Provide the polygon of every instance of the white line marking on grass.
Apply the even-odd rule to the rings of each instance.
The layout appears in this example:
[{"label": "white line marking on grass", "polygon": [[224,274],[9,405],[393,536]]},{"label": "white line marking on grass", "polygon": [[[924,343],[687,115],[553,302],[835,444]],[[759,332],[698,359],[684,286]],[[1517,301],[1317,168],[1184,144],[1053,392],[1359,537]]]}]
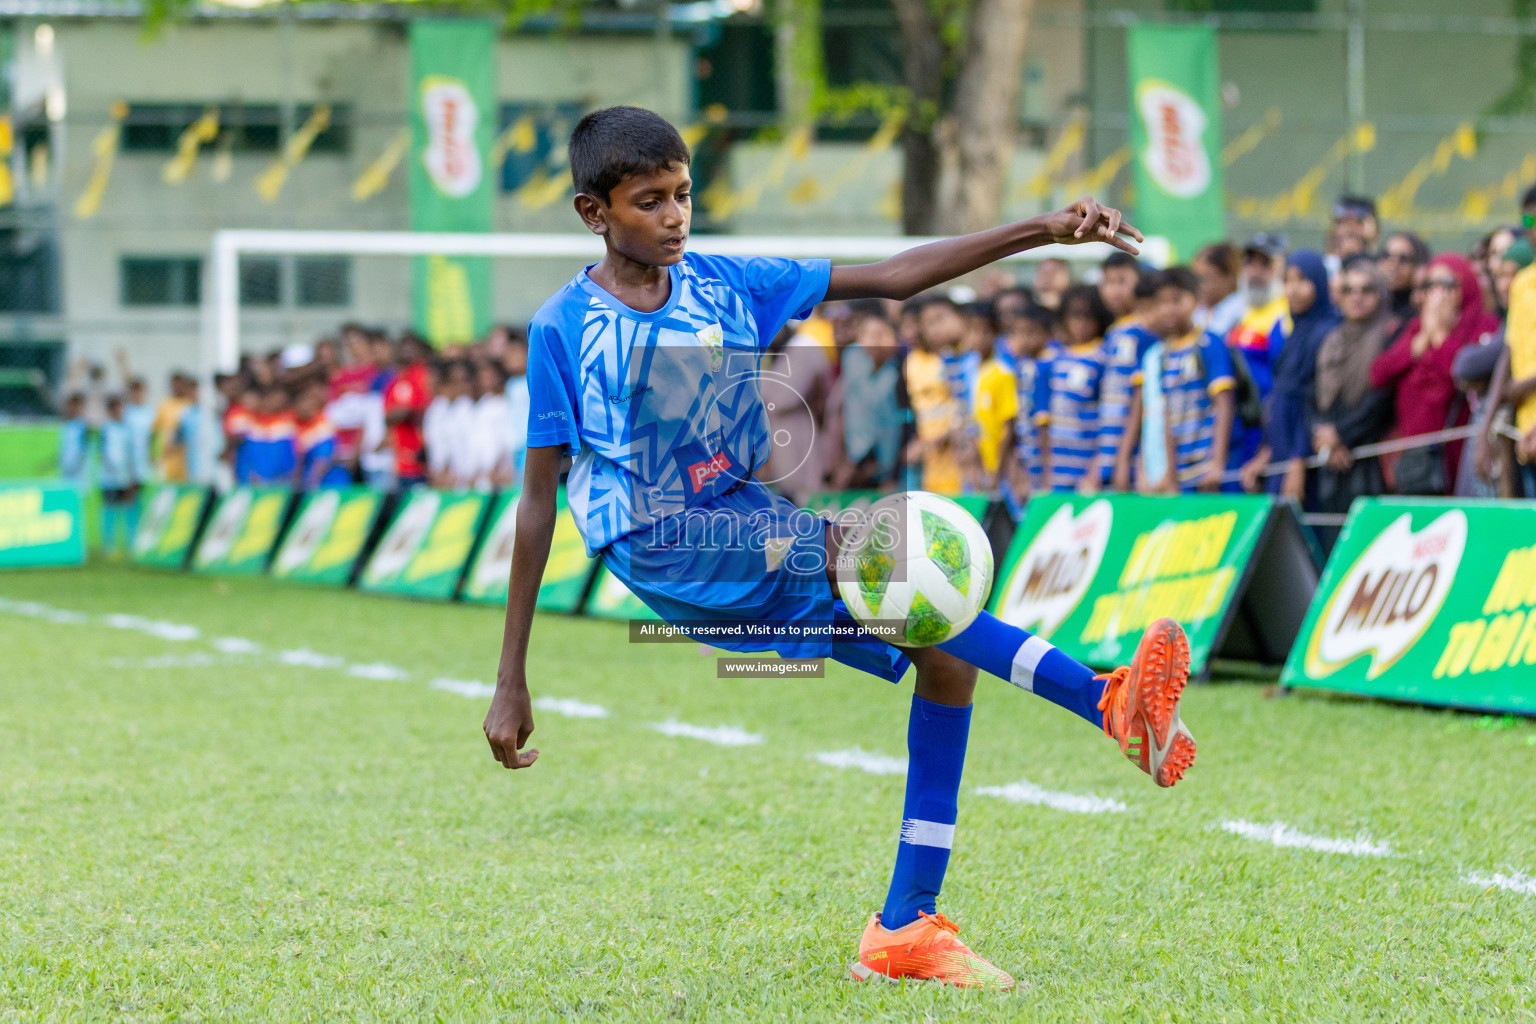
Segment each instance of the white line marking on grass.
[{"label": "white line marking on grass", "polygon": [[812,755],[813,759],[820,763],[834,768],[857,769],[873,775],[905,775],[908,768],[908,759],[868,752],[857,747],[847,750],[820,752]]},{"label": "white line marking on grass", "polygon": [[1279,821],[1266,824],[1237,820],[1221,821],[1221,828],[1230,833],[1255,841],[1269,843],[1280,848],[1298,848],[1327,853],[1344,854],[1354,856],[1393,857],[1395,853],[1388,843],[1373,841],[1363,833],[1352,839],[1309,835]]},{"label": "white line marking on grass", "polygon": [[137,659],[117,658],[107,659],[106,664],[111,667],[124,668],[165,669],[170,668],[197,668],[236,664],[236,659],[204,653],[195,653],[190,655],[169,655]]},{"label": "white line marking on grass", "polygon": [[128,630],[136,630],[161,639],[177,642],[185,642],[199,639],[202,633],[198,628],[188,625],[147,619],[140,616],[121,614],[112,614],[104,617],[102,621],[110,627]]},{"label": "white line marking on grass", "polygon": [[89,623],[89,616],[83,613],[51,607],[37,602],[21,601],[0,598],[0,611],[6,611],[23,616],[39,618],[55,623],[79,625]]},{"label": "white line marking on grass", "polygon": [[595,719],[607,718],[610,712],[602,706],[583,702],[579,700],[558,698],[545,696],[535,699],[531,705],[536,709],[546,711],[572,718]]},{"label": "white line marking on grass", "polygon": [[760,734],[750,733],[740,728],[732,726],[704,727],[680,722],[669,718],[666,722],[652,724],[651,728],[665,735],[696,739],[724,746],[745,746],[762,744],[765,738]]},{"label": "white line marking on grass", "polygon": [[1517,872],[1511,874],[1478,872],[1469,872],[1460,876],[1463,882],[1486,888],[1495,887],[1526,895],[1536,896],[1536,877]]},{"label": "white line marking on grass", "polygon": [[456,694],[471,699],[482,699],[494,695],[496,686],[475,681],[467,681],[444,678],[436,678],[429,683],[430,688]]},{"label": "white line marking on grass", "polygon": [[343,657],[322,654],[303,648],[290,650],[285,650],[278,653],[277,658],[285,664],[301,667],[326,668],[340,668],[346,663]]},{"label": "white line marking on grass", "polygon": [[221,637],[211,640],[211,644],[222,653],[234,655],[256,654],[261,653],[263,649],[261,645],[248,639],[237,637]]},{"label": "white line marking on grass", "polygon": [[1005,785],[979,787],[974,791],[979,795],[999,797],[1012,802],[1043,806],[1071,813],[1089,814],[1122,813],[1128,811],[1128,806],[1119,801],[1088,794],[1075,794],[1047,790],[1026,780]]},{"label": "white line marking on grass", "polygon": [[398,667],[384,663],[373,663],[369,664],[352,664],[347,667],[348,674],[360,678],[388,681],[402,681],[410,679],[410,674],[405,670]]}]

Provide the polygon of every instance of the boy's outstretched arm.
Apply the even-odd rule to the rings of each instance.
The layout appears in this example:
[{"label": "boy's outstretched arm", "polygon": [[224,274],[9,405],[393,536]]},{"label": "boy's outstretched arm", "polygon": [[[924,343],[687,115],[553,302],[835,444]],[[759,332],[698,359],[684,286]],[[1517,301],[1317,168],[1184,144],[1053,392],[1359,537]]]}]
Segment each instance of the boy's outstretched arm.
[{"label": "boy's outstretched arm", "polygon": [[1140,231],[1123,221],[1121,211],[1099,205],[1093,198],[1084,198],[1063,210],[1041,215],[1022,222],[919,246],[874,264],[832,267],[827,300],[866,298],[906,299],[925,290],[1019,252],[1052,243],[1077,244],[1100,241],[1135,255],[1140,253],[1130,240],[1143,241]]},{"label": "boy's outstretched arm", "polygon": [[531,766],[540,754],[536,748],[522,751],[534,727],[526,675],[526,657],[536,601],[551,544],[555,524],[556,494],[564,449],[559,446],[529,447],[526,458],[524,482],[519,498],[502,652],[497,673],[496,690],[483,727],[494,756],[508,769]]}]

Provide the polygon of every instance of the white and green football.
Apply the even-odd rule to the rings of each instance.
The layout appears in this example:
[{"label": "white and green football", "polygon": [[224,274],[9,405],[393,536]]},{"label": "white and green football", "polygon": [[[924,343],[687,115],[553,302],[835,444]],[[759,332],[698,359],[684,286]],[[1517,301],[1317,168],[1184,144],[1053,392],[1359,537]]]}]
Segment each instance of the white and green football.
[{"label": "white and green football", "polygon": [[871,504],[864,519],[845,538],[838,573],[838,592],[856,620],[862,623],[897,624],[903,633],[899,645],[921,647],[941,643],[966,629],[986,603],[993,577],[994,563],[989,540],[977,520],[952,499],[924,491],[909,491],[885,497]]}]

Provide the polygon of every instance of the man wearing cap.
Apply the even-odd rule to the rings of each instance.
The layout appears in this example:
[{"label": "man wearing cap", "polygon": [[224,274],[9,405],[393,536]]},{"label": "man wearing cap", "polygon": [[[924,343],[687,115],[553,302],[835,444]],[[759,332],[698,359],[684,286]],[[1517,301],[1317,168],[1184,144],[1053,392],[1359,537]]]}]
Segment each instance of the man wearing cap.
[{"label": "man wearing cap", "polygon": [[[1379,238],[1379,226],[1374,199],[1367,197],[1347,194],[1339,197],[1331,212],[1328,253],[1331,262],[1341,263],[1353,256],[1375,251]],[[1337,272],[1338,266],[1330,266],[1330,275]]]}]

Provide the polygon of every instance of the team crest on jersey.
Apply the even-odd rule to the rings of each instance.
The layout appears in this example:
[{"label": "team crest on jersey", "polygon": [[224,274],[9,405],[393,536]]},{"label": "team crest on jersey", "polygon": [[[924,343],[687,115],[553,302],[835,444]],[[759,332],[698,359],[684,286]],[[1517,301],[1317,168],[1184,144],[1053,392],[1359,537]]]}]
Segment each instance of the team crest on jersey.
[{"label": "team crest on jersey", "polygon": [[696,332],[696,336],[706,347],[709,351],[711,371],[719,371],[723,364],[723,328],[718,322]]}]

